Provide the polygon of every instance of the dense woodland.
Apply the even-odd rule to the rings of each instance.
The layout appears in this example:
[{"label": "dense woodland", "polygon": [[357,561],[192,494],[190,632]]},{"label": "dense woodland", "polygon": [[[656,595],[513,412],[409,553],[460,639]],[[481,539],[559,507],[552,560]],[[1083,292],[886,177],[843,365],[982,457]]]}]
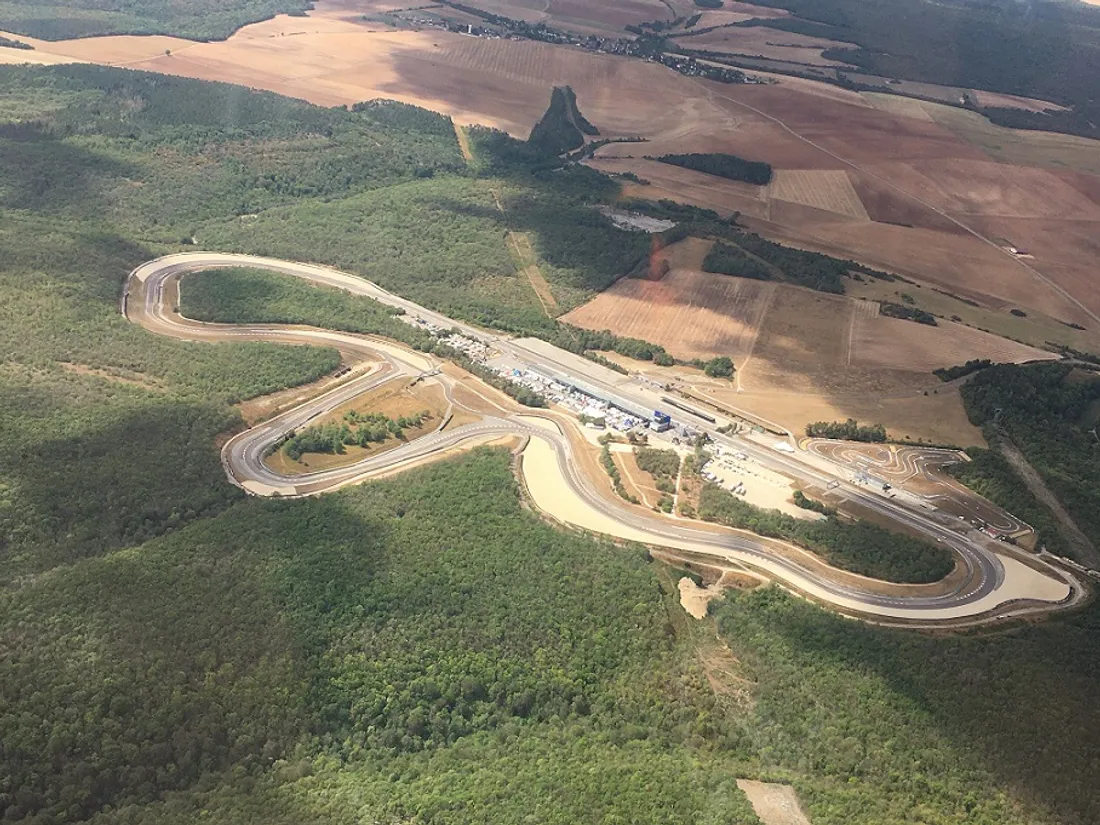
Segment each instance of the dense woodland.
[{"label": "dense woodland", "polygon": [[741,249],[730,244],[719,241],[714,244],[708,252],[703,262],[702,267],[704,271],[758,280],[772,280],[777,278],[774,270],[756,258],[747,254]]},{"label": "dense woodland", "polygon": [[157,0],[0,0],[0,29],[43,39],[54,40],[110,34],[167,34],[199,40],[218,40],[226,38],[241,26],[273,17],[277,13],[301,13],[313,5],[307,0],[189,0],[186,4]]},{"label": "dense woodland", "polygon": [[884,301],[879,303],[879,311],[880,315],[932,326],[937,326],[938,322],[933,314],[916,307]]},{"label": "dense woodland", "polygon": [[534,125],[528,139],[528,143],[540,151],[553,155],[559,155],[584,145],[585,135],[599,135],[599,131],[582,116],[578,108],[575,94],[570,86],[553,87],[549,106],[541,119]]},{"label": "dense woodland", "polygon": [[739,231],[731,226],[717,223],[710,216],[691,213],[689,220],[699,224],[699,233],[719,238],[703,261],[704,271],[762,280],[780,280],[826,293],[841,294],[845,292],[844,279],[850,276],[860,278],[862,273],[881,280],[893,280],[894,276],[851,261],[785,246],[767,240],[753,233]]},{"label": "dense woodland", "polygon": [[900,0],[762,0],[761,5],[787,9],[797,18],[750,21],[758,25],[854,43],[857,48],[832,50],[826,54],[882,76],[970,88],[977,88],[1037,98],[1073,107],[1073,113],[1051,117],[1018,111],[994,110],[989,114],[1007,126],[1054,129],[1097,137],[1100,90],[1100,10],[1082,3],[1036,2],[1023,7],[1009,0],[946,4],[916,4]]},{"label": "dense woodland", "polygon": [[[996,365],[983,370],[962,387],[962,395],[970,420],[984,430],[991,443],[1005,437],[1018,447],[1095,546],[1100,546],[1100,443],[1095,432],[1100,419],[1100,375],[1064,364],[1038,364],[1025,366]],[[1057,536],[1049,514],[1038,504],[1021,511],[1024,495],[1014,471],[996,457],[985,457],[979,462],[955,469],[961,479],[1028,521],[1028,513],[1039,522],[1032,522],[1047,545],[1068,552],[1068,546]]]},{"label": "dense woodland", "polygon": [[947,382],[961,378],[988,367],[994,363],[989,359],[971,359],[962,364],[944,368],[940,368],[933,370],[933,374],[937,376],[942,381]]},{"label": "dense woodland", "polygon": [[836,439],[864,442],[885,442],[887,437],[886,429],[881,423],[862,425],[855,419],[850,418],[844,421],[836,421],[828,422],[824,421],[807,424],[805,431],[807,436],[812,437]]},{"label": "dense woodland", "polygon": [[735,155],[720,153],[693,153],[691,154],[667,154],[649,159],[733,180],[741,181],[760,186],[768,185],[772,178],[772,166],[766,162],[750,161]]},{"label": "dense woodland", "polygon": [[698,514],[700,518],[751,531],[760,535],[785,539],[812,551],[834,566],[864,575],[895,582],[924,583],[940,580],[954,568],[954,559],[949,551],[940,546],[897,533],[867,522],[848,522],[831,516],[822,521],[809,521],[795,518],[776,510],[766,510],[749,504],[718,485],[704,485],[699,501]]},{"label": "dense woodland", "polygon": [[[411,821],[434,825],[625,822],[758,825],[734,780],[743,776],[792,782],[817,825],[963,821],[977,825],[1090,825],[1100,819],[1100,797],[1087,771],[1100,761],[1098,611],[984,637],[934,637],[878,629],[835,617],[772,588],[729,597],[715,609],[726,653],[709,624],[689,621],[676,602],[675,576],[643,551],[552,528],[524,507],[505,451],[489,451],[309,501],[249,500],[225,481],[215,444],[240,422],[233,401],[312,380],[338,365],[334,350],[252,344],[192,344],[152,335],[120,317],[117,298],[126,272],[155,255],[190,247],[290,251],[296,257],[338,264],[448,308],[522,327],[531,315],[503,243],[506,220],[531,232],[552,288],[579,297],[628,270],[650,241],[616,231],[585,205],[611,190],[598,175],[533,172],[528,148],[489,130],[473,130],[478,161],[467,169],[445,118],[391,103],[332,110],[221,85],[77,66],[0,69],[0,652],[0,816],[12,823],[279,825]],[[401,322],[370,304],[263,275],[236,272],[206,279],[207,297],[365,328]],[[502,220],[491,196],[501,192],[508,218]]]}]

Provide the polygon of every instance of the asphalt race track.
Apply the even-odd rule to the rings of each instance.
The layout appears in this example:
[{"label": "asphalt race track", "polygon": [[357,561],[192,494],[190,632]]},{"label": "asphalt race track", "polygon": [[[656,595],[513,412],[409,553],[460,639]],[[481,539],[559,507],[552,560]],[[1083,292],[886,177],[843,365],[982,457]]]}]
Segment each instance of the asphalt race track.
[{"label": "asphalt race track", "polygon": [[[345,466],[293,476],[280,475],[262,461],[268,450],[288,433],[382,383],[404,375],[441,383],[453,409],[452,379],[435,371],[433,359],[380,339],[325,330],[277,325],[224,325],[193,322],[167,309],[166,290],[187,272],[226,266],[254,266],[364,295],[445,328],[455,328],[468,337],[479,339],[523,363],[538,364],[561,373],[577,369],[573,355],[476,329],[389,293],[364,279],[321,266],[238,255],[196,252],[166,256],[142,265],[130,274],[121,303],[123,315],[154,333],[195,341],[249,340],[332,346],[379,360],[379,366],[233,437],[222,449],[222,461],[229,480],[253,495],[297,496],[319,494],[418,463],[470,441],[519,436],[544,441],[553,450],[562,482],[592,511],[612,525],[604,531],[616,537],[709,556],[759,571],[786,587],[844,611],[887,623],[938,625],[978,624],[1017,615],[1049,612],[1078,604],[1087,593],[1072,571],[1032,555],[1027,565],[976,531],[960,532],[957,525],[850,484],[843,469],[830,466],[821,455],[779,453],[759,444],[710,432],[711,437],[752,455],[754,459],[810,483],[831,484],[862,504],[955,550],[964,572],[953,586],[890,586],[831,571],[819,564],[799,563],[796,554],[780,554],[744,533],[689,526],[691,522],[646,513],[600,494],[573,461],[571,440],[558,429],[547,429],[506,411],[451,429],[440,429],[394,449]],[[608,389],[640,406],[652,405],[652,392],[620,386]],[[535,503],[561,521],[571,520],[556,511],[553,499]],[[582,379],[598,384],[587,371]]]}]

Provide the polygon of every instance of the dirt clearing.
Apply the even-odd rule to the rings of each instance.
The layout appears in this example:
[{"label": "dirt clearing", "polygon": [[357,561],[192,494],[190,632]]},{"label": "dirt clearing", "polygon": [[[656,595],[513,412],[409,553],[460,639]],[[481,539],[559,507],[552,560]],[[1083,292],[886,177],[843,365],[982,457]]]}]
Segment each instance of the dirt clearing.
[{"label": "dirt clearing", "polygon": [[797,795],[789,785],[762,782],[751,780],[739,779],[736,784],[745,794],[763,825],[812,825],[802,810]]}]

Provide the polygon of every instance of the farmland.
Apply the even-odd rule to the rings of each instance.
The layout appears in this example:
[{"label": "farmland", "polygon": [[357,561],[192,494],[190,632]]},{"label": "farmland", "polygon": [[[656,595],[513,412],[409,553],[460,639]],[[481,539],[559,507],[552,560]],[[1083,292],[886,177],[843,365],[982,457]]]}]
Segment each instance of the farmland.
[{"label": "farmland", "polygon": [[996,362],[1014,363],[1053,358],[1053,354],[955,323],[943,322],[937,327],[905,322],[879,315],[857,314],[854,319],[851,343],[850,365],[926,372],[958,362],[959,353],[967,353],[969,357],[986,358]]},{"label": "farmland", "polygon": [[[684,49],[762,57],[770,59],[824,66],[846,66],[841,62],[823,57],[821,52],[826,49],[844,46],[840,42],[762,27],[747,28],[721,28],[695,36],[678,37],[675,42]],[[702,20],[699,27],[703,27]]]},{"label": "farmland", "polygon": [[846,171],[842,170],[780,170],[769,188],[768,195],[773,199],[797,203],[863,220],[868,220],[868,214]]},{"label": "farmland", "polygon": [[608,329],[620,336],[641,338],[660,343],[673,355],[684,359],[709,358],[722,353],[738,360],[748,357],[756,341],[759,325],[775,288],[773,284],[687,270],[675,269],[659,281],[623,279],[588,303],[564,316],[562,320],[575,325],[596,330]]},{"label": "farmland", "polygon": [[[726,213],[741,212],[754,230],[769,237],[856,259],[952,291],[985,294],[994,304],[1022,306],[1071,323],[1099,327],[1100,300],[1091,286],[1100,201],[1100,185],[1092,175],[1069,176],[1064,168],[1100,173],[1098,142],[1058,134],[1016,131],[994,126],[975,112],[877,94],[855,92],[787,76],[770,85],[728,85],[684,77],[659,65],[543,43],[465,37],[438,30],[396,30],[379,19],[365,20],[351,10],[379,11],[378,4],[348,6],[323,2],[305,17],[280,17],[243,28],[223,43],[197,43],[170,38],[109,37],[55,43],[31,40],[33,59],[110,62],[178,74],[234,80],[332,106],[384,95],[452,114],[459,122],[492,124],[524,137],[543,110],[550,85],[568,83],[576,90],[584,114],[607,136],[644,136],[648,143],[603,146],[592,165],[608,171],[632,171],[651,185],[629,185],[629,196],[677,199]],[[662,4],[644,0],[610,4],[551,3],[540,10],[528,3],[496,3],[486,10],[526,19],[569,20],[578,27],[615,27],[646,20],[667,20],[673,12]],[[719,152],[766,161],[778,171],[773,194],[685,170],[656,170],[639,155]],[[813,54],[800,34],[761,28],[712,31],[799,45],[795,51]],[[784,15],[781,11],[726,5],[709,24],[744,14]],[[999,247],[1027,236],[1034,259],[1014,261]],[[985,97],[987,101],[1034,108],[1043,102]],[[1041,227],[1001,222],[1046,220]],[[691,13],[692,5],[676,3],[677,14]]]}]

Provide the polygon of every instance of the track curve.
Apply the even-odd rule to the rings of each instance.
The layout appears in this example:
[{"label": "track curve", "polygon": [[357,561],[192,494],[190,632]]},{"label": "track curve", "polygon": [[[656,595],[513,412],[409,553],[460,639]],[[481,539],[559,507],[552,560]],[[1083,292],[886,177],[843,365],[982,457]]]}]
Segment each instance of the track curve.
[{"label": "track curve", "polygon": [[[609,534],[750,566],[790,588],[842,610],[886,622],[933,624],[979,623],[995,616],[1048,611],[1078,603],[1085,594],[1080,582],[1069,572],[1045,563],[1044,573],[912,513],[895,513],[896,518],[954,549],[964,570],[956,586],[933,594],[922,587],[896,588],[891,592],[852,580],[855,576],[831,575],[818,564],[804,563],[770,549],[768,544],[736,531],[720,532],[683,525],[680,521],[646,514],[604,498],[572,459],[572,445],[564,433],[536,426],[506,411],[454,429],[435,431],[392,450],[346,466],[291,476],[276,473],[263,462],[264,455],[289,432],[394,377],[425,375],[434,367],[431,359],[380,339],[327,330],[268,324],[226,325],[193,322],[165,309],[167,288],[188,272],[220,267],[253,266],[363,295],[483,341],[507,347],[509,339],[483,332],[396,296],[363,279],[326,267],[250,256],[200,252],[171,255],[143,264],[130,273],[122,299],[122,314],[155,333],[195,341],[265,341],[332,346],[380,359],[380,366],[235,436],[222,449],[222,462],[229,480],[254,495],[304,496],[326,492],[407,466],[469,441],[514,436],[543,441],[553,451],[562,480],[583,505],[616,525]],[[436,376],[443,386],[452,405],[449,378]],[[806,477],[821,477],[820,468],[803,467]],[[535,502],[553,514],[553,502]]]}]

